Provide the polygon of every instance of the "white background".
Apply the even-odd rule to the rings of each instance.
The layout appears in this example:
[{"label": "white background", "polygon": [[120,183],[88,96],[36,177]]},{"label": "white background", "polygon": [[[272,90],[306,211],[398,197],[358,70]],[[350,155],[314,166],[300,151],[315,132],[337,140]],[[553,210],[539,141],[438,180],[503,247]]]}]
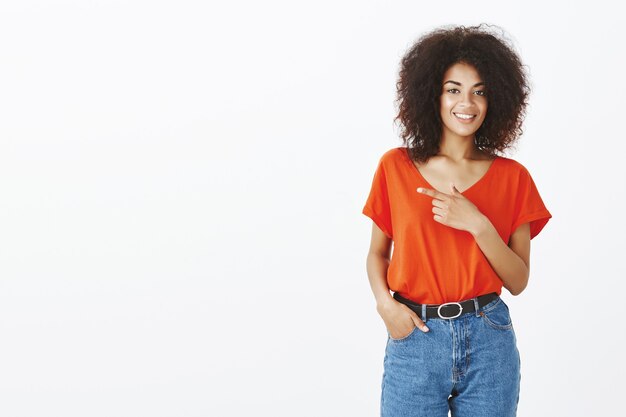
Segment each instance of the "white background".
[{"label": "white background", "polygon": [[377,313],[364,266],[372,223],[362,212],[377,162],[384,151],[401,144],[393,118],[398,61],[416,37],[440,25],[492,23],[506,30],[530,71],[533,93],[518,151],[507,154],[528,167],[553,218],[532,244],[531,275],[527,289],[515,298],[504,289],[502,297],[510,306],[522,359],[522,383],[518,416],[599,416],[620,414],[624,387],[624,243],[626,66],[624,17],[604,1],[546,3],[375,1],[317,2],[95,1],[16,1],[0,3],[0,413],[4,417],[39,416],[378,416],[386,329]]}]

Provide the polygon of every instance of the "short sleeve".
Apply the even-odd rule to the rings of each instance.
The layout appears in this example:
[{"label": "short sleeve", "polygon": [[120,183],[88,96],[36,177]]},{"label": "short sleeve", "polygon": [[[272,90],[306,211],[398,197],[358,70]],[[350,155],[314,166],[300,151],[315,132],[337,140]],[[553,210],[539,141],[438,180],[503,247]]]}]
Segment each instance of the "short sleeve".
[{"label": "short sleeve", "polygon": [[523,168],[520,173],[515,201],[514,214],[511,230],[511,234],[521,225],[525,223],[530,223],[530,239],[534,238],[544,227],[552,216],[544,204],[533,179],[527,169]]},{"label": "short sleeve", "polygon": [[388,190],[389,190],[387,178],[382,158],[381,158],[375,171],[369,195],[363,208],[362,213],[372,219],[375,223],[389,238],[393,239],[393,232],[391,218],[391,211]]}]

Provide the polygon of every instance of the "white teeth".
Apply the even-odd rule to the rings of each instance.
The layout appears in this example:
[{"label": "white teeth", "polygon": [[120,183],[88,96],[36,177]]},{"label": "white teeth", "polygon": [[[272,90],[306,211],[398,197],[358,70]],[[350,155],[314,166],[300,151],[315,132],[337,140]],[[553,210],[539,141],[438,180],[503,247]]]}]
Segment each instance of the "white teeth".
[{"label": "white teeth", "polygon": [[458,117],[464,119],[470,119],[472,118],[476,116],[474,115],[470,115],[458,113],[453,113]]}]

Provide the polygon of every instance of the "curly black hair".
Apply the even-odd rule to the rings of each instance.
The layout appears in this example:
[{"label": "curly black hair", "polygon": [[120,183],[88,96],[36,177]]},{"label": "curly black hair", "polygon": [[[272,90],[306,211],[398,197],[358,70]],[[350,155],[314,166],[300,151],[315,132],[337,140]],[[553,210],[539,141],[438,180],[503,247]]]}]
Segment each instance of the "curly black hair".
[{"label": "curly black hair", "polygon": [[401,136],[411,158],[422,163],[439,152],[442,129],[442,122],[439,111],[443,75],[448,68],[456,63],[465,63],[474,66],[484,82],[488,108],[484,121],[475,134],[475,146],[492,157],[512,146],[521,134],[530,88],[524,65],[504,34],[498,36],[484,26],[498,26],[482,23],[477,26],[442,26],[422,35],[409,49],[401,60],[397,89],[398,114],[393,120],[401,122]]}]

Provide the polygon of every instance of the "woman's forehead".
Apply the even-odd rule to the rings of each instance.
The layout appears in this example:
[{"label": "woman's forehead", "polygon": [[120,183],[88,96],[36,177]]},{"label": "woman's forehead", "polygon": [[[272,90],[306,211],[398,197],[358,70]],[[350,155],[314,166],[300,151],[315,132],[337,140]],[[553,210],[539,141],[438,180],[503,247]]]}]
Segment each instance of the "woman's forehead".
[{"label": "woman's forehead", "polygon": [[482,81],[480,76],[478,72],[474,66],[470,64],[462,63],[455,63],[446,70],[444,74],[444,78],[443,82],[454,81],[463,85],[469,82],[471,86]]}]

